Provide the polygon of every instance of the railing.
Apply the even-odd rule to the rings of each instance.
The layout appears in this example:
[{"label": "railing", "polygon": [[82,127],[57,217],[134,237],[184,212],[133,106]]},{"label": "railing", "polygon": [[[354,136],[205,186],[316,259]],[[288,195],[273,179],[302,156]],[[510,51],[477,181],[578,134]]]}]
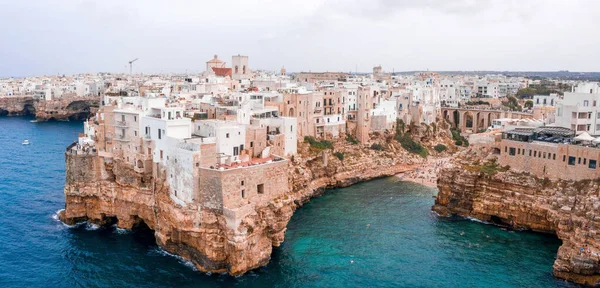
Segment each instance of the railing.
[{"label": "railing", "polygon": [[72,148],[76,145],[77,145],[77,143],[79,142],[75,141],[73,143],[69,145],[66,149],[66,152],[69,152],[71,149]]},{"label": "railing", "polygon": [[116,121],[115,127],[116,126],[125,126],[125,127],[127,126],[127,122],[125,121]]},{"label": "railing", "polygon": [[117,135],[115,139],[115,140],[120,141],[127,142],[131,140],[129,139],[124,135]]}]

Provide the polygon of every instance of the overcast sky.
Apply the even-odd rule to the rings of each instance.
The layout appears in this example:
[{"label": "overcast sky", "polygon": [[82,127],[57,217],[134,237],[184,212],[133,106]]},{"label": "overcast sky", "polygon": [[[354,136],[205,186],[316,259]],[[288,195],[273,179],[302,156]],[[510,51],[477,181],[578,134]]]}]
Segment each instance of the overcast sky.
[{"label": "overcast sky", "polygon": [[438,70],[600,71],[600,1],[590,0],[284,0],[196,0],[192,1],[116,0],[80,1],[56,0],[2,0],[0,7],[1,42],[0,55],[0,76],[18,76],[80,73],[85,72],[128,72],[127,62],[134,58],[140,58],[134,65],[134,72],[152,73],[183,72],[203,72],[206,62],[216,54],[229,64],[233,54],[248,55],[251,69],[279,70],[284,64],[288,71],[355,71],[370,71],[374,65],[381,64],[385,71]]}]

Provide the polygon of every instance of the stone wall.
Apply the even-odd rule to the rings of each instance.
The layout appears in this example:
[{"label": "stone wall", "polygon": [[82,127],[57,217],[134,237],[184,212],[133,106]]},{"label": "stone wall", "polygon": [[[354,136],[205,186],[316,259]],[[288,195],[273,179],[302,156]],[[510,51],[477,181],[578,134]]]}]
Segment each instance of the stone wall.
[{"label": "stone wall", "polygon": [[574,180],[595,179],[600,178],[600,149],[591,147],[585,147],[576,145],[535,142],[523,142],[503,139],[500,143],[500,150],[499,163],[503,166],[509,165],[512,170],[519,171],[528,172],[538,177],[548,177],[554,179],[570,179]]}]

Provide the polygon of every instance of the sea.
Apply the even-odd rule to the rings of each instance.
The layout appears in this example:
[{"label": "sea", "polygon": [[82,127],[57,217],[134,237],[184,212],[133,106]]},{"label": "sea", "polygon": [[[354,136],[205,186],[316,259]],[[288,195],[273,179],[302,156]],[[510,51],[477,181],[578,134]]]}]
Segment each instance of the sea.
[{"label": "sea", "polygon": [[[440,217],[431,212],[437,190],[391,177],[367,182],[340,189],[333,189],[314,199],[296,211],[290,222],[282,245],[274,249],[269,265],[237,277],[199,272],[191,264],[176,256],[166,253],[155,244],[153,234],[147,231],[131,231],[108,227],[98,227],[85,224],[67,226],[57,220],[56,213],[65,206],[63,190],[65,179],[64,151],[83,129],[82,122],[36,122],[24,117],[0,117],[0,287],[390,287],[577,287],[552,276],[552,266],[561,241],[552,235],[512,231],[468,219]],[[31,145],[21,145],[26,138]]]}]

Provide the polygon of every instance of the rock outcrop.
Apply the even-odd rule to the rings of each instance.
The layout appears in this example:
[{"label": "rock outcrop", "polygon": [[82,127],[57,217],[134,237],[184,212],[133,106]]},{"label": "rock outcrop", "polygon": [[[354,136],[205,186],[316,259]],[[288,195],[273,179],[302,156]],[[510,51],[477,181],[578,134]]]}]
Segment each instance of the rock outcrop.
[{"label": "rock outcrop", "polygon": [[574,282],[587,285],[600,285],[600,217],[596,220],[596,215],[600,214],[600,183],[594,180],[572,181],[541,179],[529,174],[511,171],[508,167],[499,167],[494,160],[495,156],[486,150],[470,149],[457,155],[449,167],[442,169],[438,178],[439,193],[432,209],[442,216],[457,215],[474,218],[499,225],[520,229],[556,234],[562,241],[553,268],[555,276]]},{"label": "rock outcrop", "polygon": [[0,97],[0,116],[18,116],[35,115],[36,109],[36,104],[34,100],[31,96],[10,96],[8,97]]},{"label": "rock outcrop", "polygon": [[238,225],[230,225],[221,211],[191,204],[182,205],[171,198],[166,183],[152,176],[157,172],[141,173],[117,160],[100,157],[96,155],[82,155],[66,154],[67,173],[65,189],[66,208],[59,216],[65,223],[72,224],[83,220],[98,224],[115,224],[119,227],[129,229],[145,224],[154,231],[157,244],[167,251],[189,260],[201,271],[212,272],[225,272],[235,276],[268,264],[273,246],[278,246],[283,242],[287,225],[294,211],[314,196],[321,194],[328,188],[348,186],[358,182],[380,177],[389,176],[412,169],[414,164],[421,163],[422,159],[406,152],[394,141],[386,141],[389,137],[373,139],[382,143],[383,151],[377,151],[361,145],[348,143],[342,138],[334,143],[334,151],[316,149],[303,142],[299,147],[299,153],[289,162],[289,193],[262,205],[253,205]]},{"label": "rock outcrop", "polygon": [[37,100],[30,96],[8,96],[6,97],[0,97],[0,116],[27,116],[34,115],[38,121],[58,120],[62,121],[71,120],[84,120],[98,111],[100,101],[99,97],[91,97],[87,98],[81,97],[59,99],[46,101],[47,100]]}]

